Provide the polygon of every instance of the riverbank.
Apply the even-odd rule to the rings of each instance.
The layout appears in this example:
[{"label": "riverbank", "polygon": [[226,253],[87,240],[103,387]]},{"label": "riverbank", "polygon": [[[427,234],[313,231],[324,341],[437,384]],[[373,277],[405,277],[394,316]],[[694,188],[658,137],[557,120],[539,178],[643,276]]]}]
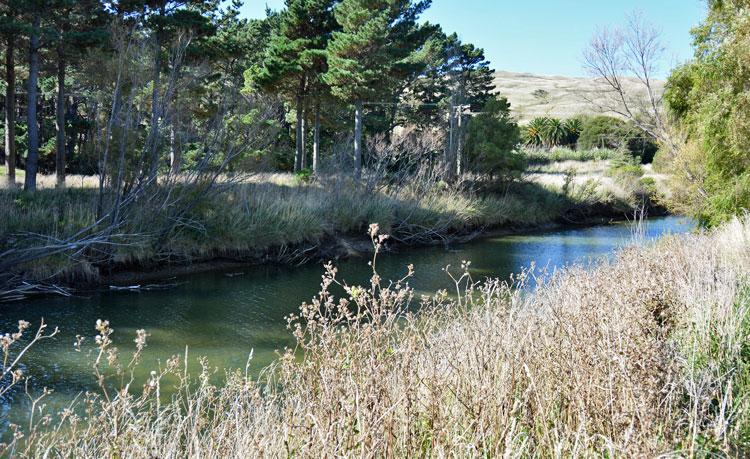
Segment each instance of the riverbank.
[{"label": "riverbank", "polygon": [[[118,228],[118,239],[106,247],[107,258],[97,258],[103,250],[59,254],[24,264],[16,270],[17,280],[48,283],[81,288],[112,284],[130,284],[194,272],[266,263],[298,264],[311,260],[336,259],[368,249],[369,243],[363,239],[368,223],[377,221],[391,236],[391,243],[403,247],[420,246],[464,240],[489,231],[528,231],[560,224],[589,224],[592,220],[625,218],[633,213],[633,203],[628,198],[592,186],[590,182],[574,183],[564,188],[530,182],[517,183],[499,193],[491,190],[470,191],[465,187],[450,187],[439,183],[425,184],[414,183],[399,187],[357,185],[334,176],[308,183],[290,175],[272,174],[217,188],[215,192],[195,200],[166,234],[155,230],[172,223],[157,210],[145,206],[128,216],[124,227]],[[18,191],[3,191],[0,213],[11,216],[0,223],[0,246],[30,247],[46,240],[63,240],[96,222],[97,193],[94,188],[64,190],[46,189],[31,195]]]},{"label": "riverbank", "polygon": [[[561,455],[651,456],[668,454],[742,456],[748,452],[750,368],[746,343],[750,342],[750,223],[737,221],[709,233],[670,237],[645,247],[628,248],[594,267],[569,266],[545,278],[531,295],[516,289],[530,281],[530,272],[516,276],[514,285],[492,279],[476,284],[455,265],[456,294],[419,298],[405,281],[392,284],[375,276],[362,286],[344,285],[345,298],[339,299],[332,290],[347,273],[329,270],[321,294],[290,321],[302,359],[291,349],[256,379],[244,371],[229,372],[224,384],[212,384],[207,364],[203,374],[187,379],[182,357],[172,359],[140,389],[111,401],[92,394],[89,413],[72,421],[69,415],[49,417],[49,426],[40,425],[10,446],[16,456],[35,456],[45,451],[73,456],[244,457],[248,455],[345,456],[415,455],[534,456],[557,450]],[[159,390],[174,385],[175,398],[157,403]],[[129,374],[129,365],[109,367],[110,375]],[[103,355],[116,352],[106,340],[99,342]],[[109,336],[109,325],[101,323],[100,336]],[[411,312],[420,303],[420,313]]]}]

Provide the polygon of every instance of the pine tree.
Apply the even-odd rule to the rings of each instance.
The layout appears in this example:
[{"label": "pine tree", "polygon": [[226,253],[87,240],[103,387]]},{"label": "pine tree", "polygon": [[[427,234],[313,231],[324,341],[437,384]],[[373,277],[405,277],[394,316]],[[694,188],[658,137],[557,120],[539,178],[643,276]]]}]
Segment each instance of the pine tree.
[{"label": "pine tree", "polygon": [[[282,14],[280,29],[271,39],[263,64],[250,69],[247,74],[248,85],[281,94],[288,103],[294,104],[296,113],[296,141],[294,170],[299,171],[304,167],[306,160],[304,148],[305,142],[305,116],[306,102],[309,95],[313,94],[316,100],[316,113],[318,113],[319,102],[326,89],[323,83],[322,76],[326,69],[327,54],[326,48],[335,24],[333,16],[333,7],[335,0],[286,0],[286,9]],[[319,122],[316,122],[316,137],[319,141]],[[317,142],[313,152],[318,152],[319,146]]]},{"label": "pine tree", "polygon": [[27,104],[27,134],[28,148],[25,169],[24,191],[32,191],[36,189],[36,177],[38,168],[39,150],[39,125],[37,115],[39,66],[39,57],[41,46],[41,25],[42,13],[47,6],[45,1],[30,1],[24,6],[30,22],[28,29],[29,38],[28,59]]},{"label": "pine tree", "polygon": [[15,187],[15,173],[17,160],[15,135],[16,127],[16,88],[15,53],[18,45],[17,38],[23,31],[23,24],[19,18],[21,0],[5,0],[3,7],[2,16],[0,16],[0,31],[5,43],[5,76],[6,88],[4,113],[5,117],[5,162],[7,166],[7,179],[10,187]]},{"label": "pine tree", "polygon": [[66,128],[66,104],[67,98],[66,81],[66,72],[71,60],[81,56],[87,48],[103,44],[107,37],[106,26],[108,17],[99,0],[55,0],[54,4],[49,7],[54,12],[52,16],[53,26],[53,44],[55,50],[57,73],[57,86],[55,120],[56,128],[55,157],[56,182],[58,187],[64,186],[65,182],[66,152],[67,147]]},{"label": "pine tree", "polygon": [[418,16],[430,5],[430,0],[414,1],[408,0],[343,0],[335,7],[335,17],[342,29],[335,32],[328,48],[329,69],[324,78],[325,82],[329,84],[334,95],[347,103],[353,103],[355,107],[354,172],[356,178],[360,177],[362,165],[362,123],[364,102],[371,100],[377,102],[390,97],[400,78],[413,69],[414,62],[409,59],[412,53],[422,45],[425,39],[423,30],[417,23]]},{"label": "pine tree", "polygon": [[221,0],[119,0],[115,8],[119,15],[137,15],[139,19],[150,31],[153,46],[153,50],[150,127],[145,147],[149,163],[147,169],[148,178],[154,180],[158,171],[162,139],[162,132],[165,114],[164,97],[161,77],[165,66],[163,55],[165,47],[182,31],[190,31],[199,37],[215,32],[211,19],[219,7]]}]

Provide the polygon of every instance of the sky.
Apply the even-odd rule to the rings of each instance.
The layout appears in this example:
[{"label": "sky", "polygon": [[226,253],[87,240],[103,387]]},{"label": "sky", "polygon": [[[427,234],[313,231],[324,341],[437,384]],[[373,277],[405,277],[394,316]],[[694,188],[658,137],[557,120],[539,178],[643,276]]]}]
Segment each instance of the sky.
[{"label": "sky", "polygon": [[[666,77],[670,68],[692,57],[690,29],[701,21],[705,15],[705,0],[536,0],[532,1],[510,0],[434,0],[421,19],[440,24],[447,33],[456,32],[462,40],[483,48],[493,67],[498,70],[548,75],[585,76],[586,72],[581,63],[581,56],[592,35],[600,28],[622,24],[629,13],[638,12],[661,31],[666,50],[659,76]],[[282,9],[284,0],[245,0],[243,14],[247,17],[263,17],[266,5],[272,9]]]}]

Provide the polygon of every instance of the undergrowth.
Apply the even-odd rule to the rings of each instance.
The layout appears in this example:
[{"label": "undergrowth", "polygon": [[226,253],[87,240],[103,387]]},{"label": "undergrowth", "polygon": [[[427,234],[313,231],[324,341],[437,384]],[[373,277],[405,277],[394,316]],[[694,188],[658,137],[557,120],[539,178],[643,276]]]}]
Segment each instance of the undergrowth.
[{"label": "undergrowth", "polygon": [[[386,281],[377,274],[379,250],[387,238],[376,224],[368,229],[376,250],[369,284],[349,285],[340,280],[336,267],[327,264],[318,295],[287,322],[297,344],[258,376],[229,369],[224,384],[212,384],[208,362],[197,376],[186,371],[183,357],[173,356],[141,385],[131,377],[146,346],[147,331],[137,331],[135,355],[122,355],[112,347],[110,323],[98,321],[91,369],[101,389],[80,399],[80,408],[50,414],[39,408],[28,428],[15,426],[14,437],[1,451],[10,456],[115,457],[410,457],[541,457],[746,456],[750,451],[748,382],[750,222],[737,220],[710,233],[669,237],[651,246],[626,248],[613,259],[594,266],[571,266],[550,274],[530,269],[507,280],[473,281],[468,262],[445,271],[454,280],[455,290],[417,298],[409,283],[413,267],[405,267],[403,278]],[[3,340],[8,362],[17,354],[15,336]],[[158,395],[170,384],[174,395],[167,401]],[[14,374],[14,368],[5,364],[3,374]],[[536,289],[526,288],[533,279]]]}]

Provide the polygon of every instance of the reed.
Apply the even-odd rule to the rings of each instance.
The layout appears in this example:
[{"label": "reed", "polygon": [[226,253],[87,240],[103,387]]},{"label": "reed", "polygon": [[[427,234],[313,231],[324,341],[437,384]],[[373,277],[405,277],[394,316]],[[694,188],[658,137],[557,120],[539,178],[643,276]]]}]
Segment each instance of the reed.
[{"label": "reed", "polygon": [[[369,285],[352,286],[340,281],[335,266],[327,265],[319,295],[288,320],[298,348],[287,350],[274,365],[255,378],[244,370],[229,371],[224,385],[211,384],[207,362],[201,375],[189,375],[181,357],[173,357],[139,389],[127,375],[145,346],[146,332],[138,331],[136,356],[123,358],[111,347],[109,323],[98,321],[97,356],[93,371],[101,381],[125,381],[120,390],[85,395],[82,413],[70,410],[44,417],[28,430],[17,428],[16,438],[3,451],[14,456],[115,457],[369,457],[456,456],[463,457],[656,456],[745,456],[750,450],[750,344],[750,221],[746,218],[707,233],[665,238],[652,246],[625,248],[612,260],[593,267],[571,266],[549,274],[530,269],[507,281],[491,280],[477,283],[471,278],[469,262],[445,270],[455,280],[455,291],[417,299],[408,284],[413,268],[405,266],[403,278],[387,282],[377,275],[378,249],[372,262],[373,274]],[[376,250],[387,238],[377,224],[368,229]],[[175,384],[175,395],[167,402],[158,396],[165,384]]]}]

